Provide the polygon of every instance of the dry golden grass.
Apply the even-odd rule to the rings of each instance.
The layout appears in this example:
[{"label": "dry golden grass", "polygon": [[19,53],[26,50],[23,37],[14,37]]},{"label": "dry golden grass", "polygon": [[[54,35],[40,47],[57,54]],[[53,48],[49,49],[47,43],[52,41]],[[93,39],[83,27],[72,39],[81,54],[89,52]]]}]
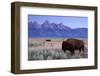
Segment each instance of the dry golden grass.
[{"label": "dry golden grass", "polygon": [[[60,39],[62,38],[54,39],[49,39],[50,40],[52,41],[46,41],[47,39],[41,39],[43,38],[39,39],[29,39],[29,44],[37,44],[37,46],[32,46],[33,49],[61,49],[62,45],[62,43],[64,40],[68,40],[66,39]],[[87,39],[81,39],[79,40],[83,40],[85,44],[86,47],[88,45],[88,43]],[[41,45],[38,45],[39,44]]]},{"label": "dry golden grass", "polygon": [[[62,38],[56,39],[57,38],[53,39],[44,39],[40,38],[42,39],[29,39],[29,43],[28,54],[28,60],[47,60],[62,59],[67,59],[82,58],[87,58],[88,54],[88,48],[87,50],[88,46],[87,47],[88,43],[88,40],[86,39],[81,39],[79,40],[83,40],[85,44],[85,50],[83,54],[79,54],[79,51],[77,50],[75,50],[75,54],[72,56],[70,52],[70,51],[67,50],[65,53],[62,51],[62,42],[68,39],[60,39]],[[46,41],[46,40],[50,40],[51,41]]]}]

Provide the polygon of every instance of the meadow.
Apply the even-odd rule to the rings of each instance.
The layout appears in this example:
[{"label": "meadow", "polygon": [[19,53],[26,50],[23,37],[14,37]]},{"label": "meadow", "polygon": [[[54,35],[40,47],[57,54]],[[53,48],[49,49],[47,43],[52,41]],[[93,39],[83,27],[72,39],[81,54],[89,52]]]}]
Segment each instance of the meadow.
[{"label": "meadow", "polygon": [[85,46],[84,50],[85,48],[84,52],[79,53],[79,50],[75,50],[75,54],[73,55],[72,56],[69,50],[66,50],[66,52],[63,52],[62,47],[62,42],[68,39],[66,38],[57,38],[53,39],[45,38],[46,39],[39,38],[41,39],[37,38],[38,39],[33,38],[29,38],[28,43],[28,59],[29,61],[34,60],[48,60],[63,59],[72,59],[87,58],[88,56],[88,43],[87,39],[83,38],[85,39],[78,38],[78,39],[83,40],[85,44]]}]

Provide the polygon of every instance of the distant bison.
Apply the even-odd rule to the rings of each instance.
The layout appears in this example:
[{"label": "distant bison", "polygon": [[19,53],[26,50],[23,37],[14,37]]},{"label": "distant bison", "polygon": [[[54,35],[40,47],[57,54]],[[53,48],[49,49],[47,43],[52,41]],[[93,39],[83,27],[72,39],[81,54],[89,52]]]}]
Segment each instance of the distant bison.
[{"label": "distant bison", "polygon": [[46,41],[50,42],[52,40],[47,39]]},{"label": "distant bison", "polygon": [[67,39],[67,40],[62,42],[62,49],[65,53],[66,50],[69,50],[73,56],[75,50],[79,50],[81,53],[81,50],[84,51],[84,44],[83,40],[74,39],[70,38],[71,39]]}]

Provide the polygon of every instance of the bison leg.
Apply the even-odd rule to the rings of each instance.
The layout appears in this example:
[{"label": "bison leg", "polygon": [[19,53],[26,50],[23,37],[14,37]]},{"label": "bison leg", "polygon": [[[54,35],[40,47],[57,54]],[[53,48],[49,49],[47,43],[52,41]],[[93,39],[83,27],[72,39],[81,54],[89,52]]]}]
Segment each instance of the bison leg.
[{"label": "bison leg", "polygon": [[83,48],[79,48],[79,53],[81,53],[82,49]]},{"label": "bison leg", "polygon": [[80,54],[82,50],[83,53],[84,51],[84,46],[82,46],[79,50]]},{"label": "bison leg", "polygon": [[63,50],[65,54],[65,52],[67,50]]},{"label": "bison leg", "polygon": [[74,50],[71,50],[71,55],[75,54],[74,53]]},{"label": "bison leg", "polygon": [[82,50],[84,53],[84,46],[82,46]]}]

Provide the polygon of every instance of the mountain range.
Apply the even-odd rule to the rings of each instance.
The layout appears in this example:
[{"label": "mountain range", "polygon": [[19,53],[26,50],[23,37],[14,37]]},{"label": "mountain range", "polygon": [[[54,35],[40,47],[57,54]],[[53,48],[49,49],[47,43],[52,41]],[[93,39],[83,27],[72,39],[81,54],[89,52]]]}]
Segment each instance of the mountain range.
[{"label": "mountain range", "polygon": [[39,37],[44,38],[48,37],[47,38],[49,37],[52,38],[59,38],[57,37],[62,38],[87,38],[88,36],[88,28],[74,28],[74,29],[70,27],[67,27],[69,26],[62,24],[64,23],[55,24],[57,23],[51,23],[47,20],[45,21],[41,24],[40,24],[37,22],[36,21],[32,22],[33,21],[28,22],[28,37],[31,38],[41,38]]}]

